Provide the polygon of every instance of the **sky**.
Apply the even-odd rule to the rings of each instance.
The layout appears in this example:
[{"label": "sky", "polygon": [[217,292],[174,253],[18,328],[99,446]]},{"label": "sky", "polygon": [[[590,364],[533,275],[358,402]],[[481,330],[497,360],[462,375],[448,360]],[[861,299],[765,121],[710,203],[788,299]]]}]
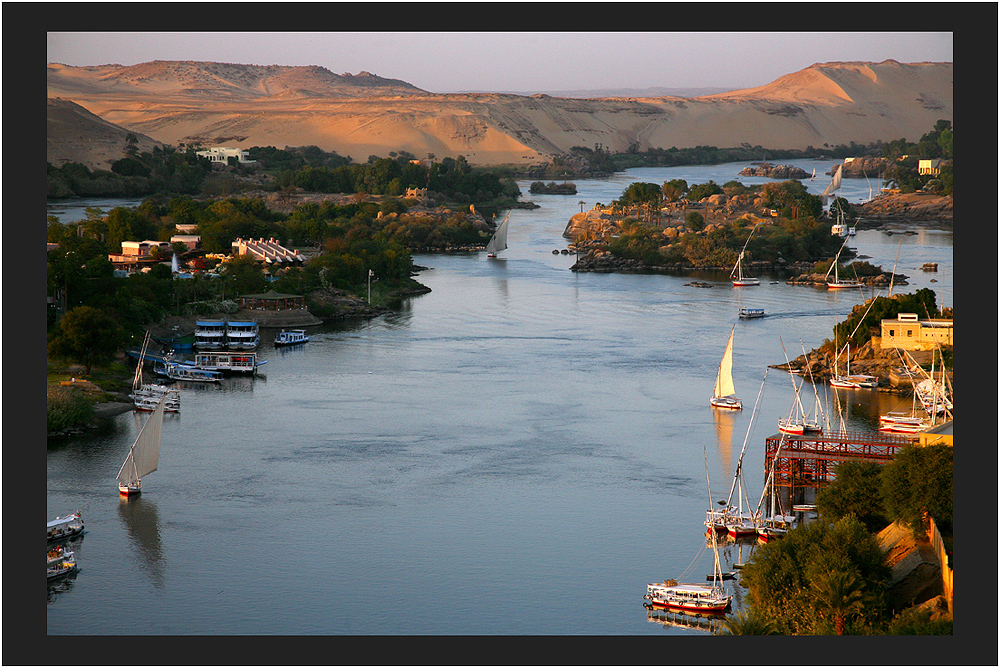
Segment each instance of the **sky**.
[{"label": "sky", "polygon": [[760,86],[816,63],[838,61],[954,62],[952,32],[783,32],[634,32],[444,32],[154,32],[48,32],[46,61],[76,66],[111,64],[130,65],[157,60],[192,60],[261,65],[321,66],[337,74],[367,72],[384,78],[398,79],[433,93],[479,91],[528,93],[596,89],[692,88],[701,87],[736,89]]}]

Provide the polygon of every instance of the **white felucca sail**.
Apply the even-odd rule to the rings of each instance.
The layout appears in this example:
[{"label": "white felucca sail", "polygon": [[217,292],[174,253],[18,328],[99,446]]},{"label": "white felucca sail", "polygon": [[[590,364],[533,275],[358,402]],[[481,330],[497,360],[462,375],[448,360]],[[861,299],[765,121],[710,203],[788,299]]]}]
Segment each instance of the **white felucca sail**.
[{"label": "white felucca sail", "polygon": [[821,195],[823,206],[827,204],[829,199],[836,190],[839,190],[842,184],[842,173],[843,165],[837,165],[836,169],[831,182],[823,192]]},{"label": "white felucca sail", "polygon": [[496,253],[507,249],[507,229],[510,215],[509,211],[505,218],[496,229],[486,247],[488,253],[488,257],[496,257]]},{"label": "white felucca sail", "polygon": [[166,398],[161,397],[157,406],[142,427],[125,460],[117,476],[120,493],[125,495],[138,494],[141,488],[141,478],[157,470],[160,450],[164,409]]},{"label": "white felucca sail", "polygon": [[735,389],[732,374],[733,341],[735,330],[734,326],[729,338],[725,351],[719,365],[713,396],[710,402],[712,406],[723,408],[742,409],[742,403],[735,395]]}]

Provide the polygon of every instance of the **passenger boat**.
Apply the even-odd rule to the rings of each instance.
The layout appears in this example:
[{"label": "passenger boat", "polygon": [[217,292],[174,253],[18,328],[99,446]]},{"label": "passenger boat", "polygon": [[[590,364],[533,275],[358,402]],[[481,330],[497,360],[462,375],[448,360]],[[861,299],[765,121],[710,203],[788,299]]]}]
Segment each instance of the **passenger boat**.
[{"label": "passenger boat", "polygon": [[647,606],[653,608],[664,608],[703,613],[710,612],[723,612],[731,606],[732,595],[718,584],[708,585],[688,583],[678,583],[674,580],[667,580],[662,583],[647,584],[647,592],[644,597],[648,602]]},{"label": "passenger boat", "polygon": [[74,552],[67,550],[61,546],[55,548],[47,551],[47,580],[51,581],[79,571]]},{"label": "passenger boat", "polygon": [[274,344],[276,346],[285,346],[298,344],[308,342],[309,338],[305,331],[300,329],[294,330],[283,330],[275,335]]},{"label": "passenger boat", "polygon": [[117,476],[119,491],[122,496],[131,496],[141,494],[141,478],[157,470],[160,451],[165,398],[161,398],[160,403],[143,425],[126,458]]},{"label": "passenger boat", "polygon": [[732,284],[735,286],[758,286],[760,282],[758,278],[744,276],[742,264],[745,256],[746,249],[753,234],[756,228],[756,225],[751,231],[739,255],[736,263],[731,273]]},{"label": "passenger boat", "polygon": [[260,340],[258,323],[254,321],[228,321],[226,324],[226,336],[225,343],[226,347],[232,350],[253,350],[257,348]]},{"label": "passenger boat", "polygon": [[220,382],[223,376],[217,371],[205,369],[195,366],[176,363],[172,363],[167,365],[167,373],[169,378],[179,381],[210,382]]},{"label": "passenger boat", "polygon": [[81,513],[78,509],[77,511],[69,515],[55,518],[47,523],[47,541],[53,541],[66,540],[83,534],[85,529],[84,523]]},{"label": "passenger boat", "polygon": [[241,352],[219,351],[215,352],[205,352],[195,353],[194,366],[200,369],[217,372],[236,373],[254,373],[260,365],[266,364],[266,360],[258,360],[256,352],[249,351]]},{"label": "passenger boat", "polygon": [[732,365],[733,341],[735,330],[734,326],[729,338],[722,358],[719,365],[713,396],[710,400],[710,404],[714,407],[738,410],[742,410],[742,401],[735,396],[735,390],[732,375]]},{"label": "passenger boat", "polygon": [[763,308],[741,308],[738,314],[741,319],[752,319],[765,317],[765,312]]},{"label": "passenger boat", "polygon": [[198,320],[196,323],[194,347],[199,350],[221,350],[225,348],[226,324],[225,320]]},{"label": "passenger boat", "polygon": [[493,235],[486,246],[487,254],[488,258],[496,258],[498,252],[505,250],[507,247],[507,232],[509,221],[510,212],[509,211],[499,226],[497,226]]}]

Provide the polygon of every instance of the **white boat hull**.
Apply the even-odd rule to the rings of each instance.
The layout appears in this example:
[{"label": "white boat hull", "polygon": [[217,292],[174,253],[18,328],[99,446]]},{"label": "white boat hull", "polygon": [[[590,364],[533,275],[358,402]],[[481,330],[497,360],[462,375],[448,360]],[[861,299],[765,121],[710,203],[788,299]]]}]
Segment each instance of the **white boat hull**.
[{"label": "white boat hull", "polygon": [[742,402],[738,398],[732,397],[713,397],[710,401],[710,403],[713,407],[736,410],[742,410]]}]

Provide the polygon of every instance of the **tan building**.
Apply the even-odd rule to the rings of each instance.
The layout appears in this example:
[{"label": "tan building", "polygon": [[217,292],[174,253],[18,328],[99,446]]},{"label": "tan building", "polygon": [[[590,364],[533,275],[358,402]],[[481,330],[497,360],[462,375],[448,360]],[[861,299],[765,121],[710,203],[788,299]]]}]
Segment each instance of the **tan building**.
[{"label": "tan building", "polygon": [[923,175],[932,175],[936,176],[941,174],[941,159],[920,159],[918,163],[918,174]]},{"label": "tan building", "polygon": [[953,347],[953,320],[919,320],[916,314],[908,313],[899,313],[896,319],[885,319],[881,321],[881,349],[925,350],[933,350],[940,346]]}]

